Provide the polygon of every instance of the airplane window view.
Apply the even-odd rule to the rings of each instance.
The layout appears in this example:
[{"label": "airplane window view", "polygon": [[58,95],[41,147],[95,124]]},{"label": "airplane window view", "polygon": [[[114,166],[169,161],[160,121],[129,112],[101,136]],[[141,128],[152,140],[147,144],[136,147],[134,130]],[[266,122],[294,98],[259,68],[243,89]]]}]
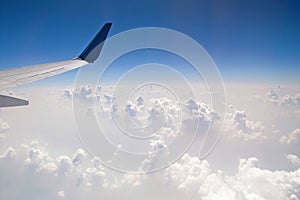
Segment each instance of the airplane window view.
[{"label": "airplane window view", "polygon": [[230,1],[207,0],[169,1],[107,1],[99,0],[77,1],[13,1],[1,1],[0,12],[1,35],[0,43],[0,200],[7,200],[115,199],[176,200],[295,200],[300,199],[300,73],[300,2],[295,0]]}]

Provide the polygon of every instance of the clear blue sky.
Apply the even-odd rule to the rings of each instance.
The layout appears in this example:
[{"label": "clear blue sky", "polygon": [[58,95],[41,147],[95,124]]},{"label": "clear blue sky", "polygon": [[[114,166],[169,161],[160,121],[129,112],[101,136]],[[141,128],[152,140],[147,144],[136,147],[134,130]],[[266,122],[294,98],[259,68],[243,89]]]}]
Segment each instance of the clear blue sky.
[{"label": "clear blue sky", "polygon": [[133,28],[151,26],[170,28],[184,33],[198,41],[210,54],[218,66],[225,80],[230,82],[241,81],[275,82],[298,81],[300,76],[300,1],[294,0],[246,0],[240,1],[188,0],[184,1],[170,0],[158,0],[144,1],[140,0],[106,1],[99,0],[63,1],[50,0],[40,1],[27,0],[27,1],[2,0],[0,7],[0,25],[1,29],[0,42],[0,68],[13,67],[61,60],[77,56],[94,34],[98,31],[102,24],[108,21],[113,22],[113,26],[110,35]]}]

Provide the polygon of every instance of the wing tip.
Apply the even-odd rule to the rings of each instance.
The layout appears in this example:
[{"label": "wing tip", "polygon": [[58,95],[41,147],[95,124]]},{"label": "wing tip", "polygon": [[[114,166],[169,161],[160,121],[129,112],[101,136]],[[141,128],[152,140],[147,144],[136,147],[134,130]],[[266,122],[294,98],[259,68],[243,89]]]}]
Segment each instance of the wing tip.
[{"label": "wing tip", "polygon": [[87,46],[84,50],[78,57],[77,59],[79,59],[87,61],[89,63],[93,63],[98,57],[101,51],[110,29],[112,25],[111,21],[104,24],[104,25],[96,35]]}]

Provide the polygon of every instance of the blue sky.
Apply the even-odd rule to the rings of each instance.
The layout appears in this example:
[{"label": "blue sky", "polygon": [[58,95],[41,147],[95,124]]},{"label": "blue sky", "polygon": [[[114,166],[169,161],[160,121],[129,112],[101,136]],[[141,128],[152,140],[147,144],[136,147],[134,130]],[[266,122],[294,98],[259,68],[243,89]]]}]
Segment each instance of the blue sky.
[{"label": "blue sky", "polygon": [[225,82],[298,82],[300,71],[300,2],[295,0],[283,1],[272,0],[236,1],[198,1],[194,0],[180,1],[171,0],[161,1],[156,0],[148,1],[103,1],[99,0],[81,1],[12,1],[5,0],[1,2],[0,15],[1,34],[0,39],[0,68],[4,68],[48,62],[72,58],[78,55],[104,22],[110,21],[114,23],[110,35],[133,28],[151,26],[170,28],[184,33],[198,41],[208,52],[212,56],[223,76]]}]

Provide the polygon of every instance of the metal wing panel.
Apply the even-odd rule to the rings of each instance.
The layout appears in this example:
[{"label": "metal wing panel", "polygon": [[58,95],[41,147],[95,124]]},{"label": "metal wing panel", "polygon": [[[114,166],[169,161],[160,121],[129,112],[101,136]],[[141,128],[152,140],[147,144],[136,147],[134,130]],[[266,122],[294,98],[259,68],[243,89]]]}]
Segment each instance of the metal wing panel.
[{"label": "metal wing panel", "polygon": [[29,66],[18,68],[16,68],[5,70],[0,71],[0,89],[2,89],[24,84],[39,80],[56,75],[60,74],[67,71],[78,68],[84,65],[88,64],[88,62],[84,60],[76,59],[72,59],[74,60],[70,60],[45,64]]}]

